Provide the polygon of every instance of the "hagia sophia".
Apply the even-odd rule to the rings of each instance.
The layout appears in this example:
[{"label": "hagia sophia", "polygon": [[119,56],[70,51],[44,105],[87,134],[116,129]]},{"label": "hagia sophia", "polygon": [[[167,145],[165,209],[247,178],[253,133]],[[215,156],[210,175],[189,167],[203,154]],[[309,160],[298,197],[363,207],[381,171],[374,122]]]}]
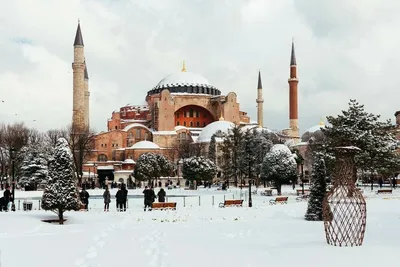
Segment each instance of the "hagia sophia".
[{"label": "hagia sophia", "polygon": [[[257,106],[257,121],[252,121],[245,111],[241,110],[237,94],[233,92],[224,93],[213,85],[204,77],[186,70],[185,61],[180,71],[169,75],[162,79],[150,89],[145,97],[145,104],[138,105],[130,104],[124,106],[113,112],[107,122],[107,131],[98,133],[95,138],[94,150],[89,160],[84,165],[84,175],[87,179],[96,174],[100,180],[106,177],[111,180],[125,182],[132,173],[136,161],[141,154],[148,152],[161,153],[170,158],[172,149],[176,143],[185,140],[198,143],[208,143],[212,135],[219,130],[226,132],[234,125],[240,125],[247,128],[257,127],[266,129],[263,124],[263,94],[261,72],[258,73],[258,84],[254,91],[255,99]],[[73,113],[72,126],[83,131],[89,129],[89,80],[87,64],[85,58],[83,37],[80,24],[78,23],[74,44],[73,79]],[[301,138],[299,134],[298,121],[298,87],[297,66],[294,42],[292,42],[289,70],[288,86],[289,92],[289,127],[277,133],[283,138],[299,143]]]}]

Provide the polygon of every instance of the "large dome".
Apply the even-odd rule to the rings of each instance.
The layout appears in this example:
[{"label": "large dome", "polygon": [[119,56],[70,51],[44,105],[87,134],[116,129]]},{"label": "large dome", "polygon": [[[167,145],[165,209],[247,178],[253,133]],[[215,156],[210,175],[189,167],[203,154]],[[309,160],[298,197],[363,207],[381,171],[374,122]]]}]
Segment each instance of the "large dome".
[{"label": "large dome", "polygon": [[222,93],[218,89],[210,84],[206,78],[201,75],[190,72],[183,71],[171,74],[162,79],[152,90],[148,91],[148,95],[158,94],[164,89],[168,89],[172,93],[183,93],[200,94],[219,95]]},{"label": "large dome", "polygon": [[211,140],[212,135],[219,131],[223,133],[228,133],[229,129],[232,129],[235,125],[234,123],[227,121],[216,121],[212,123],[211,123],[204,128],[203,129],[199,135],[196,141],[196,142],[203,143],[210,142]]}]

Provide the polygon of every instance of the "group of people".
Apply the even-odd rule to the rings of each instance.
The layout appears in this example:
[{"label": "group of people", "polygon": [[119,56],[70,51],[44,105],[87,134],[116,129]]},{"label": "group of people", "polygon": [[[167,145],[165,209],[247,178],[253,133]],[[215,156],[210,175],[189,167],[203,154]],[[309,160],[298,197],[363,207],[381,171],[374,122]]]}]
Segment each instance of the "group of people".
[{"label": "group of people", "polygon": [[150,212],[152,209],[152,205],[155,201],[156,197],[159,197],[158,198],[158,202],[165,202],[166,194],[165,190],[162,187],[160,190],[157,194],[157,196],[156,195],[153,187],[150,187],[146,186],[143,192],[144,196],[144,211],[146,211],[148,209]]}]

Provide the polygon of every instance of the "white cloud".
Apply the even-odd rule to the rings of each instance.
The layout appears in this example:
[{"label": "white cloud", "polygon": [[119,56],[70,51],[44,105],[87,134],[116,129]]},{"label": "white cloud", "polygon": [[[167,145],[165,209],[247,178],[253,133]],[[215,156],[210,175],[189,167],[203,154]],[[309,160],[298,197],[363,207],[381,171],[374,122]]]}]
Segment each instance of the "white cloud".
[{"label": "white cloud", "polygon": [[151,1],[63,0],[16,0],[2,6],[0,13],[0,100],[0,120],[4,122],[23,121],[42,130],[60,127],[70,123],[72,116],[72,74],[73,44],[78,17],[81,23],[90,80],[91,102],[91,124],[98,130],[104,130],[112,111],[127,103],[142,104],[148,91],[167,75],[180,70],[182,59],[186,60],[188,70],[204,75],[209,81],[224,92],[235,91],[240,99],[241,108],[249,113],[255,121],[257,74],[261,69],[264,90],[265,122],[272,129],[286,128],[288,124],[288,82],[291,38],[295,36],[299,78],[299,96],[300,126],[302,130],[318,123],[322,116],[334,115],[346,108],[349,98],[355,98],[365,105],[368,111],[380,114],[385,118],[393,118],[393,114],[397,109],[397,72],[400,56],[400,37],[397,33],[400,23],[397,13],[400,3],[389,0],[353,0],[341,1],[295,0],[270,1],[254,0],[204,1],[164,0]]}]

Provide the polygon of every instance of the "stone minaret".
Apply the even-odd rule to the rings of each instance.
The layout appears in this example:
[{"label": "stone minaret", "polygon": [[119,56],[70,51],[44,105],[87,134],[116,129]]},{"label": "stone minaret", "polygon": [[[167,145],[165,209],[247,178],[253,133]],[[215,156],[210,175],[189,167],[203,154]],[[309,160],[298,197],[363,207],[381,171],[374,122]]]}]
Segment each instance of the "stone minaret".
[{"label": "stone minaret", "polygon": [[85,61],[84,79],[84,98],[85,96],[84,111],[85,109],[84,118],[85,127],[88,131],[90,122],[89,117],[89,100],[90,96],[89,87],[89,79],[86,62]]},{"label": "stone minaret", "polygon": [[263,102],[264,102],[262,94],[262,89],[261,74],[259,70],[258,79],[258,83],[257,92],[258,92],[256,101],[257,105],[257,123],[259,128],[263,128]]},{"label": "stone minaret", "polygon": [[84,45],[80,25],[79,21],[78,24],[74,44],[74,60],[72,64],[73,74],[73,112],[72,125],[75,131],[86,131],[88,128],[88,124],[86,123],[85,116],[86,110],[85,106],[86,102],[85,95],[85,71],[86,67],[84,53]]},{"label": "stone minaret", "polygon": [[290,136],[295,139],[299,139],[298,115],[298,83],[299,81],[297,75],[297,66],[295,53],[294,42],[293,40],[292,42],[291,56],[290,65],[290,78],[288,79],[289,87],[289,120]]}]

